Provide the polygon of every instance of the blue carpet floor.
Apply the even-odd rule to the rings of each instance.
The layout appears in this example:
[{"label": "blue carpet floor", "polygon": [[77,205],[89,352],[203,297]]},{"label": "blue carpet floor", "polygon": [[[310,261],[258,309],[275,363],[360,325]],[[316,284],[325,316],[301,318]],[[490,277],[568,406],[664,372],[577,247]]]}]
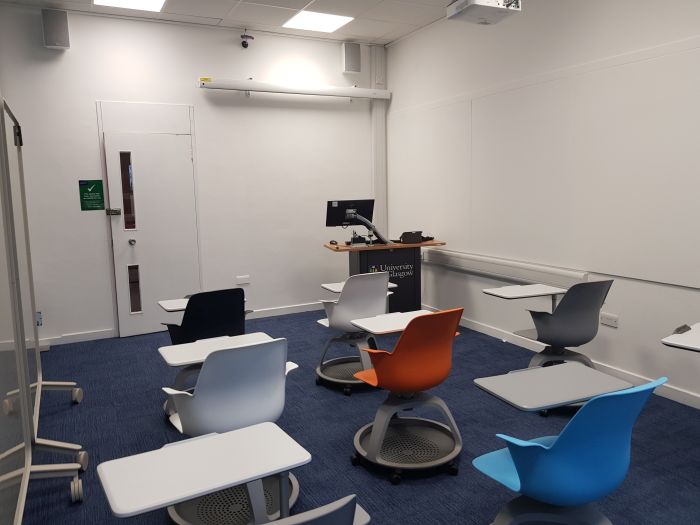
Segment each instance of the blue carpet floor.
[{"label": "blue carpet floor", "polygon": [[[525,439],[558,433],[571,415],[558,414],[545,418],[516,410],[475,387],[473,379],[527,366],[531,352],[466,329],[455,342],[453,373],[444,384],[433,390],[450,406],[464,439],[460,473],[455,477],[442,474],[429,478],[405,479],[401,485],[393,487],[383,475],[350,465],[353,433],[371,419],[386,394],[381,391],[358,392],[347,398],[341,392],[314,385],[314,368],[329,331],[317,324],[321,311],[247,321],[247,332],[261,331],[289,340],[289,358],[301,366],[288,376],[286,409],[278,424],[311,453],[313,462],[295,471],[301,486],[300,498],[293,512],[309,509],[354,492],[377,524],[423,525],[428,524],[487,524],[514,494],[473,469],[470,462],[475,456],[504,446],[493,434],[501,432]],[[41,408],[40,437],[81,443],[90,453],[91,464],[84,478],[86,500],[81,504],[71,504],[67,479],[31,481],[25,513],[25,524],[170,524],[165,509],[129,519],[117,519],[111,514],[94,469],[100,462],[161,447],[182,437],[167,424],[161,408],[165,397],[159,388],[171,385],[176,371],[167,367],[155,349],[169,343],[167,332],[121,339],[110,339],[55,347],[43,356],[45,376],[50,380],[77,380],[86,392],[81,405],[71,406],[69,393],[45,392]],[[615,524],[700,524],[700,422],[699,411],[653,395],[635,428],[631,468],[623,486],[598,504]],[[391,348],[394,338],[381,338],[379,348]],[[59,457],[36,454],[35,463]]]}]

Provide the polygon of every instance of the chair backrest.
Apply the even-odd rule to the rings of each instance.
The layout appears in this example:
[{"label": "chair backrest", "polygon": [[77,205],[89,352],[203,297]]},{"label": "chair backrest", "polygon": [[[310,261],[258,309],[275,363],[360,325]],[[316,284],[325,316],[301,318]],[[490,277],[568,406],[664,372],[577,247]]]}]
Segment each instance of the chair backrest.
[{"label": "chair backrest", "polygon": [[235,288],[197,293],[192,295],[188,300],[181,324],[182,343],[192,342],[197,340],[215,337],[240,335],[245,333],[245,303],[244,292],[242,288]]},{"label": "chair backrest", "polygon": [[640,413],[654,389],[666,382],[667,378],[663,377],[649,383],[596,397],[587,402],[568,423],[551,447],[528,465],[526,461],[517,464],[521,483],[521,492],[538,500],[555,505],[572,506],[593,502],[605,496],[617,488],[625,478],[629,467],[632,429]]},{"label": "chair backrest", "polygon": [[380,386],[393,392],[415,392],[427,390],[443,382],[448,376],[451,370],[453,341],[463,312],[462,308],[436,312],[417,317],[411,320],[401,335],[391,355],[384,359],[382,365],[375,368]]},{"label": "chair backrest", "polygon": [[600,312],[613,282],[612,280],[579,283],[570,287],[547,321],[546,330],[535,322],[538,333],[538,340],[556,347],[575,347],[590,342],[596,335],[598,330]]},{"label": "chair backrest", "polygon": [[389,278],[389,272],[373,272],[375,273],[358,274],[350,276],[345,283],[337,303],[329,319],[329,327],[347,332],[356,332],[361,330],[351,324],[351,320],[361,318],[370,317],[386,313],[387,305],[387,294]]},{"label": "chair backrest", "polygon": [[184,433],[194,436],[215,432],[221,433],[263,422],[273,422],[278,419],[284,409],[286,376],[285,371],[287,356],[287,339],[280,338],[270,341],[237,348],[217,351],[210,354],[204,362],[195,387],[192,402],[188,404],[186,413],[179,411],[180,418]]},{"label": "chair backrest", "polygon": [[[350,495],[324,506],[314,509],[289,517],[277,520],[274,524],[285,525],[359,525],[369,523],[369,516],[356,506],[356,495]],[[362,517],[356,516],[357,512],[362,512]]]}]

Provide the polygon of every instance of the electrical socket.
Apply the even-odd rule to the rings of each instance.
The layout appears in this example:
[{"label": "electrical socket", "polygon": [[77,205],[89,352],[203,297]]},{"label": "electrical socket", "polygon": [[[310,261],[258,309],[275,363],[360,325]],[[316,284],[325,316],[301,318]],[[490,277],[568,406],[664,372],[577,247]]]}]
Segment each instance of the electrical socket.
[{"label": "electrical socket", "polygon": [[237,275],[236,278],[236,284],[242,285],[243,284],[250,284],[251,279],[249,275]]},{"label": "electrical socket", "polygon": [[41,311],[37,311],[36,314],[36,326],[38,327],[42,327],[43,325],[43,315]]},{"label": "electrical socket", "polygon": [[619,317],[618,315],[604,312],[600,312],[600,320],[601,324],[614,328],[618,328],[618,323]]}]

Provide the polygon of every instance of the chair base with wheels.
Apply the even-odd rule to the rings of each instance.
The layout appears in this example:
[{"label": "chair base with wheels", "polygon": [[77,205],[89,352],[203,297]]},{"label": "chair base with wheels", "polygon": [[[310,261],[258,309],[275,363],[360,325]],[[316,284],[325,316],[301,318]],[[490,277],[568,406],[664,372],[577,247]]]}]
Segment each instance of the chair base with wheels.
[{"label": "chair base with wheels", "polygon": [[[280,475],[274,475],[242,485],[237,486],[190,500],[168,507],[168,514],[172,521],[178,525],[218,525],[224,523],[228,525],[247,525],[280,519],[281,494],[285,493],[289,496],[288,509],[293,507],[299,496],[299,484],[297,479],[291,472]],[[280,483],[285,481],[289,488],[285,491],[280,490]]]},{"label": "chair base with wheels", "polygon": [[[551,346],[546,346],[543,350],[535,354],[531,359],[528,366],[533,367],[549,366],[551,364],[557,364],[561,362],[566,362],[575,361],[591,368],[595,368],[592,360],[582,353],[564,348]],[[515,335],[529,339],[538,342],[538,338],[536,329],[529,329],[514,332]]]},{"label": "chair base with wheels", "polygon": [[536,523],[548,523],[566,525],[612,525],[611,521],[591,504],[575,507],[560,507],[539,502],[525,496],[519,496],[504,506],[490,525],[516,525]]},{"label": "chair base with wheels", "polygon": [[[365,332],[349,332],[330,339],[326,344],[322,353],[319,365],[316,368],[316,385],[328,384],[343,388],[344,395],[350,395],[353,388],[366,383],[354,377],[356,373],[371,367],[371,363],[365,353],[360,351],[360,347],[376,349],[376,343],[373,337]],[[358,355],[327,359],[325,358],[329,350],[334,343],[345,343],[356,349]]]},{"label": "chair base with wheels", "polygon": [[[391,393],[378,410],[373,423],[367,424],[358,430],[354,438],[355,455],[352,463],[357,465],[364,461],[392,470],[391,483],[400,484],[402,472],[434,469],[444,466],[449,474],[456,475],[458,471],[456,460],[462,449],[462,439],[451,413],[443,400],[435,396],[420,392],[409,396]],[[414,417],[398,417],[400,411],[413,409],[419,407],[436,407],[445,417],[447,425],[430,419]]]}]

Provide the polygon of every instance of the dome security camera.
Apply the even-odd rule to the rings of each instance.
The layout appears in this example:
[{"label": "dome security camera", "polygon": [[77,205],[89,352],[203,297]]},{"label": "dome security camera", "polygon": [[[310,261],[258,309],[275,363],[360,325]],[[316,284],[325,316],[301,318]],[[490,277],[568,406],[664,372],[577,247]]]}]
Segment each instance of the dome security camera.
[{"label": "dome security camera", "polygon": [[241,40],[241,46],[246,50],[249,46],[249,40],[254,40],[254,36],[250,35],[248,35],[245,31],[244,34],[240,35]]}]

